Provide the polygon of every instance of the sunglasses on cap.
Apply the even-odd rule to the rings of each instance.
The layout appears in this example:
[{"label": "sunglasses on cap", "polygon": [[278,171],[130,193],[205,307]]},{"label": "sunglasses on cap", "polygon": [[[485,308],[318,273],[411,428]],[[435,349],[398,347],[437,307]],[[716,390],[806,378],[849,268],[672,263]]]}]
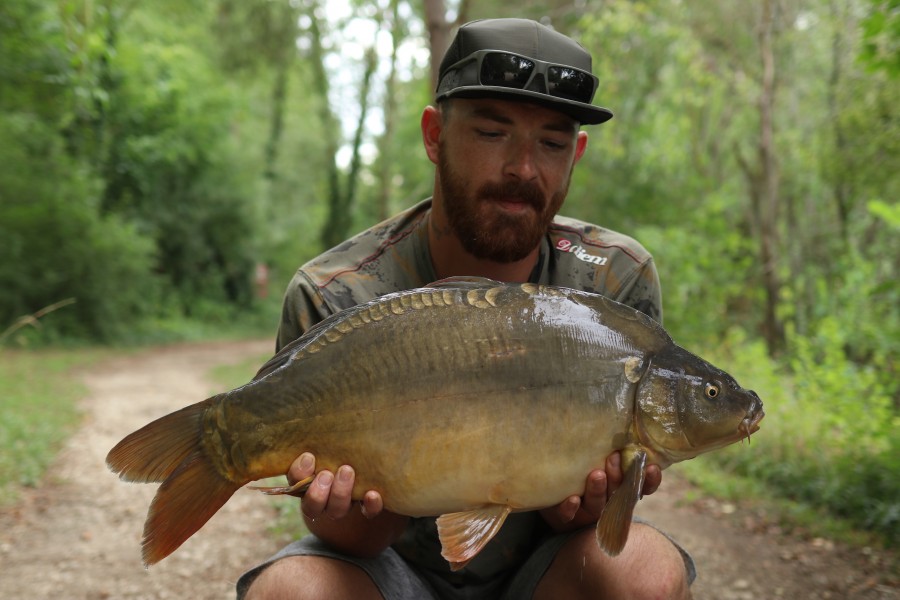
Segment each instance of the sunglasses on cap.
[{"label": "sunglasses on cap", "polygon": [[[447,68],[445,72],[456,70],[461,71],[460,76],[470,75],[473,64],[480,85],[536,91],[548,94],[552,96],[589,104],[598,84],[598,79],[590,73],[570,66],[550,63],[509,52],[493,50],[478,50]],[[543,86],[538,85],[540,75],[543,80]]]}]

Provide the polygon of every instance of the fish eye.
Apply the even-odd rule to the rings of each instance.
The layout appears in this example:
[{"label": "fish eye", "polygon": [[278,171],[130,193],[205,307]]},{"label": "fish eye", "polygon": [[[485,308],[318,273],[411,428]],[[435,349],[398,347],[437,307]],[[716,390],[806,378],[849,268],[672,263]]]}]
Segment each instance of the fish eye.
[{"label": "fish eye", "polygon": [[719,386],[713,383],[707,383],[705,389],[705,393],[706,397],[710,399],[714,399],[718,397],[720,392]]}]

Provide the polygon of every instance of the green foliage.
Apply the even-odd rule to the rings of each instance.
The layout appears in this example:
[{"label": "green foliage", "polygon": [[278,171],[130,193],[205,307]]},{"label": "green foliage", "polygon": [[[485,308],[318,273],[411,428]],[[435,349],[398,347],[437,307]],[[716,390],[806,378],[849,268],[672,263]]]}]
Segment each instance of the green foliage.
[{"label": "green foliage", "polygon": [[[731,210],[725,193],[709,201],[691,217],[691,227],[640,226],[636,230],[635,237],[641,241],[657,259],[664,299],[664,323],[675,340],[687,347],[712,345],[722,337],[722,328],[737,314],[749,312],[752,305],[761,302],[761,290],[747,288],[745,278],[757,269],[753,239],[741,234],[740,224]],[[723,262],[731,266],[727,269],[720,268]],[[744,274],[736,278],[735,273]]]},{"label": "green foliage", "polygon": [[[232,307],[246,311],[254,305],[254,267],[277,249],[276,241],[298,238],[285,232],[267,238],[259,234],[264,221],[273,219],[273,209],[260,200],[265,114],[246,110],[268,85],[231,81],[218,63],[218,51],[210,35],[211,9],[206,3],[162,3],[144,7],[125,2],[44,4],[17,0],[0,7],[0,155],[4,166],[0,174],[0,260],[0,324],[65,298],[76,297],[77,303],[42,320],[43,338],[133,339],[135,332],[160,319],[175,323],[179,314],[216,320],[234,317]],[[300,186],[292,176],[284,181],[292,192]]]},{"label": "green foliage", "polygon": [[139,46],[123,43],[118,54],[117,69],[130,75],[121,82],[109,115],[115,134],[111,139],[109,156],[104,167],[106,183],[104,210],[126,215],[154,238],[158,253],[158,272],[169,280],[185,313],[190,314],[193,304],[203,298],[247,305],[250,301],[253,260],[252,238],[255,225],[247,198],[250,194],[248,186],[237,178],[239,157],[228,152],[227,128],[233,109],[223,92],[223,83],[195,50],[185,45],[144,43]]},{"label": "green foliage", "polygon": [[863,22],[863,34],[864,42],[860,55],[861,59],[873,69],[884,69],[893,77],[900,75],[900,4],[895,0],[868,0],[869,12]]},{"label": "green foliage", "polygon": [[884,381],[884,373],[875,365],[860,365],[849,359],[843,349],[846,335],[833,321],[826,321],[814,337],[789,336],[793,358],[787,367],[780,366],[767,356],[762,343],[747,341],[742,331],[734,330],[714,362],[730,366],[729,370],[742,383],[753,387],[763,400],[766,412],[760,431],[753,436],[751,449],[737,447],[709,455],[708,460],[728,470],[762,483],[783,497],[801,501],[843,517],[860,527],[880,532],[888,541],[900,539],[900,420],[892,407],[891,388]]},{"label": "green foliage", "polygon": [[0,172],[0,240],[0,322],[4,328],[16,318],[66,298],[76,298],[76,303],[47,317],[44,321],[54,336],[93,336],[103,339],[113,338],[126,323],[143,313],[155,291],[153,279],[146,276],[151,269],[153,248],[148,239],[140,235],[134,226],[113,215],[100,215],[96,209],[98,182],[63,151],[61,139],[39,121],[28,115],[0,115],[0,138],[9,141],[0,146],[0,163],[10,167]]}]

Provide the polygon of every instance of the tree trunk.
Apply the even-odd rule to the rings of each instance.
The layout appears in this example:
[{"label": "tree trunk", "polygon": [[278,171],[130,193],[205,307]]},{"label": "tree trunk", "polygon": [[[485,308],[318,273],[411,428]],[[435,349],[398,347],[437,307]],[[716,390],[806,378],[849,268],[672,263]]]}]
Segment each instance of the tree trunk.
[{"label": "tree trunk", "polygon": [[774,32],[775,28],[773,9],[774,0],[763,0],[758,40],[762,69],[760,95],[758,101],[759,123],[759,136],[757,144],[757,168],[750,172],[752,205],[758,227],[763,280],[766,294],[766,300],[762,330],[770,354],[774,355],[782,348],[784,339],[784,327],[777,314],[780,298],[781,284],[778,271],[779,243],[778,226],[780,175],[774,142],[775,84]]},{"label": "tree trunk", "polygon": [[324,51],[322,45],[322,35],[317,14],[318,2],[311,2],[307,12],[310,22],[310,55],[314,76],[314,83],[319,100],[319,109],[320,121],[325,138],[325,148],[328,189],[327,216],[320,237],[323,249],[328,249],[343,240],[342,223],[342,196],[336,155],[339,148],[340,126],[331,111],[329,101],[329,83],[324,61]]},{"label": "tree trunk", "polygon": [[[844,30],[848,19],[846,10],[840,15],[836,0],[830,0],[828,4],[833,29],[832,40],[832,57],[831,72],[828,83],[828,104],[829,120],[833,129],[836,156],[841,157],[846,151],[847,145],[847,137],[841,123],[838,96],[838,92],[842,76],[842,65],[843,55],[847,53],[844,47]],[[833,174],[832,184],[840,230],[844,241],[849,240],[848,226],[851,194],[844,170],[838,169]]]},{"label": "tree trunk", "polygon": [[391,0],[388,19],[391,33],[392,45],[388,78],[385,84],[384,119],[384,131],[379,141],[379,163],[378,176],[379,186],[375,206],[375,216],[378,221],[386,219],[390,213],[390,200],[392,193],[393,154],[392,149],[395,134],[397,110],[396,85],[397,75],[397,54],[403,37],[399,11],[399,0]]},{"label": "tree trunk", "polygon": [[444,0],[424,0],[424,20],[429,37],[430,51],[431,85],[432,92],[437,88],[439,69],[443,56],[449,46],[453,29],[468,20],[469,0],[461,0],[456,21],[448,21],[446,15],[446,6]]},{"label": "tree trunk", "polygon": [[761,65],[760,92],[757,103],[759,118],[759,130],[756,148],[756,162],[751,165],[737,148],[736,156],[747,181],[749,191],[751,215],[759,243],[759,257],[765,294],[764,314],[761,328],[770,355],[776,355],[784,345],[784,327],[777,312],[780,300],[781,286],[778,269],[779,247],[778,225],[780,176],[774,140],[775,76],[773,0],[763,0],[758,39]]},{"label": "tree trunk", "polygon": [[289,61],[284,61],[278,65],[273,86],[271,100],[271,109],[270,132],[265,144],[265,158],[264,177],[271,193],[277,174],[276,164],[278,159],[278,150],[283,131],[284,109],[286,103]]},{"label": "tree trunk", "polygon": [[373,46],[367,50],[365,57],[365,70],[362,85],[360,91],[360,115],[353,142],[350,168],[344,188],[345,193],[341,200],[341,206],[336,221],[337,227],[333,233],[337,236],[332,241],[332,245],[339,243],[351,233],[353,208],[361,169],[361,160],[360,151],[369,105],[369,93],[371,86],[371,81],[377,67],[377,52]]}]

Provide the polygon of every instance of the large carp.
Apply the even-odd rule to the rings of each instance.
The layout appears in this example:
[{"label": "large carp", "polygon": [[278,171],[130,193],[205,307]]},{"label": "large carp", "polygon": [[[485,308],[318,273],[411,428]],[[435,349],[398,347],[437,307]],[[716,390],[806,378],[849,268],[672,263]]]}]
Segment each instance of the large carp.
[{"label": "large carp", "polygon": [[356,469],[354,500],[370,489],[381,492],[386,510],[409,516],[437,516],[443,555],[456,570],[472,559],[499,529],[509,512],[542,509],[584,492],[585,476],[615,451],[622,451],[624,480],[607,505],[596,527],[599,545],[614,555],[623,548],[648,461],[664,467],[750,436],[764,415],[757,394],[740,387],[731,376],[675,344],[660,325],[640,312],[598,295],[562,288],[469,278],[445,280],[424,288],[391,294],[331,316],[273,357],[248,384],[165,416],[124,438],[106,457],[109,467],[127,481],[162,482],[151,505],[143,534],[143,562],[153,564],[170,554],[203,525],[240,487],[254,480],[284,474],[294,459],[306,450],[316,455],[316,468],[333,470],[345,463]]}]

